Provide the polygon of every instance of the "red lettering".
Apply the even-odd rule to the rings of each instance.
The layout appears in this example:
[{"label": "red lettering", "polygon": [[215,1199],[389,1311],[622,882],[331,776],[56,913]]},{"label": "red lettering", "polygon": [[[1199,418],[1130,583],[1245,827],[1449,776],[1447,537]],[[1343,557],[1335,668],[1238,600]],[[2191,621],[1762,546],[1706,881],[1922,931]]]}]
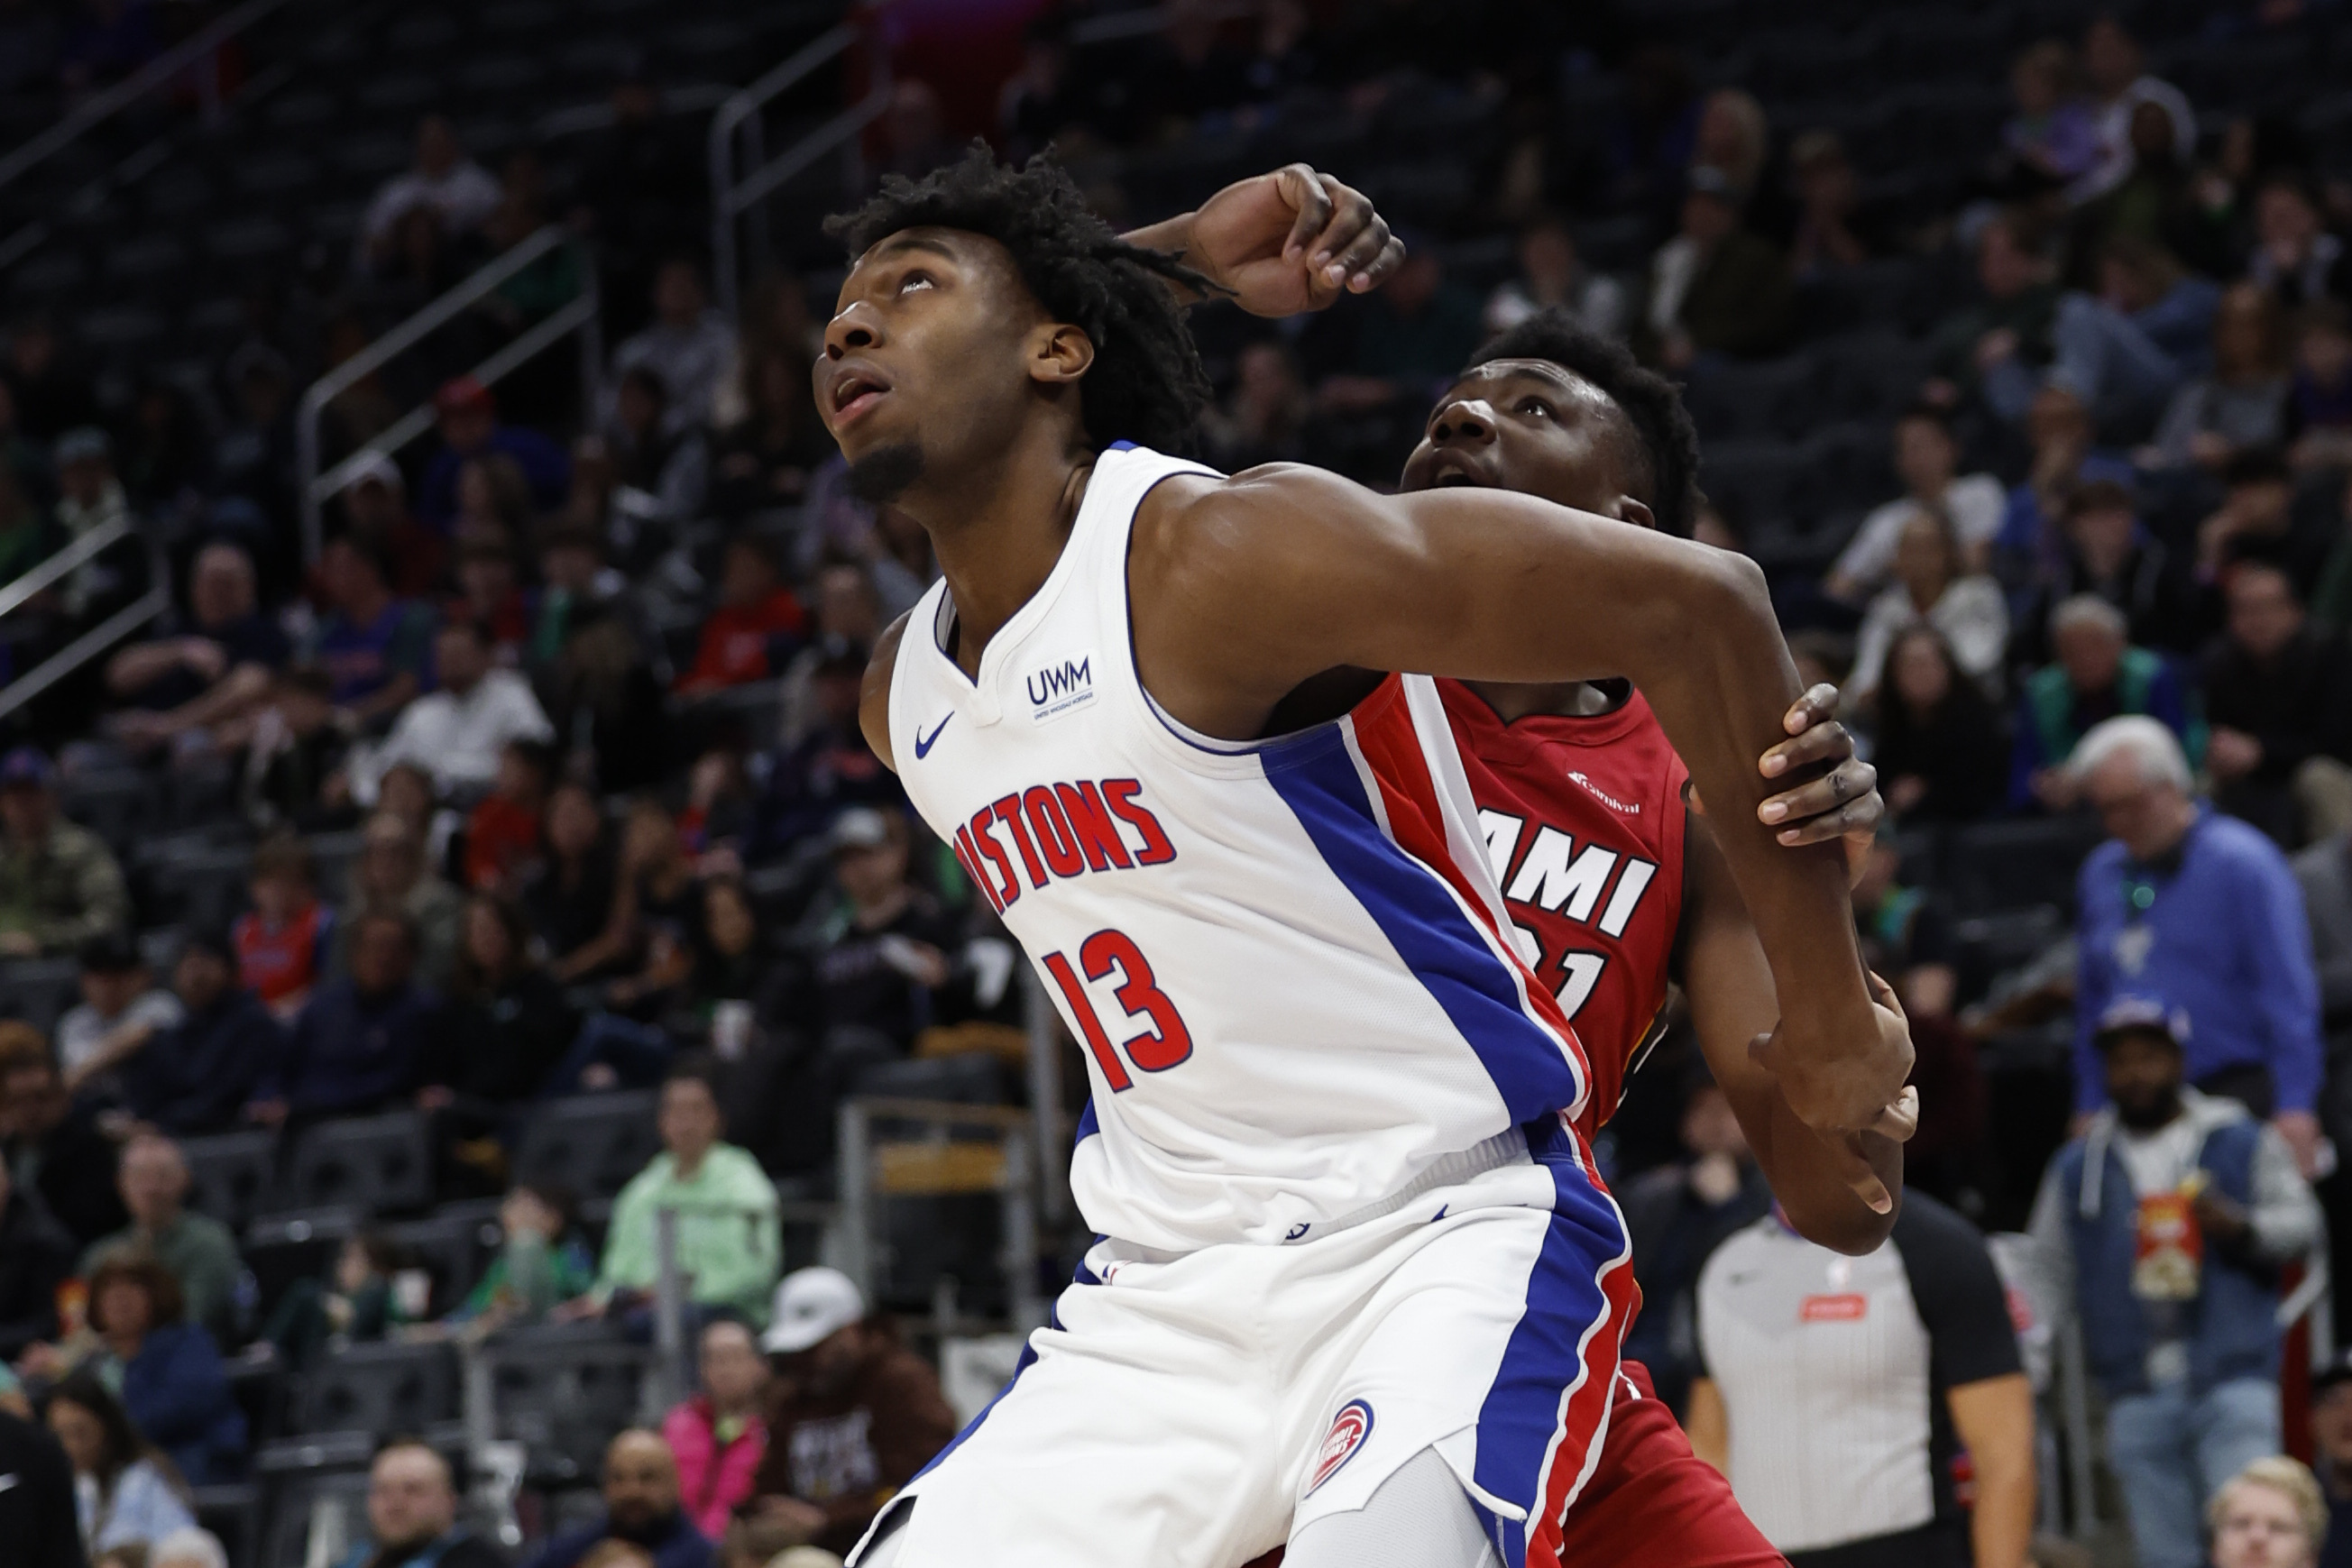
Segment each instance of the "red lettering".
[{"label": "red lettering", "polygon": [[971,818],[969,828],[973,842],[1003,878],[1003,886],[991,889],[991,896],[1000,912],[1020,897],[1021,889],[1010,858],[990,831],[991,810],[983,807]]},{"label": "red lettering", "polygon": [[1111,814],[1138,830],[1143,841],[1136,863],[1146,866],[1164,863],[1175,858],[1176,852],[1151,811],[1132,799],[1140,792],[1139,781],[1132,779],[1105,779],[1100,786]]},{"label": "red lettering", "polygon": [[1060,805],[1091,870],[1101,872],[1114,864],[1124,870],[1131,865],[1129,855],[1094,782],[1087,780],[1075,785],[1058,784],[1054,787]]},{"label": "red lettering", "polygon": [[1007,826],[1033,885],[1041,890],[1047,884],[1045,869],[1021,816],[1020,798],[1009,794],[993,804],[993,813],[996,820]]},{"label": "red lettering", "polygon": [[1088,937],[1080,948],[1080,959],[1088,978],[1101,980],[1117,971],[1121,977],[1114,997],[1131,1018],[1148,1018],[1155,1028],[1124,1042],[1123,1050],[1139,1069],[1149,1071],[1163,1071],[1188,1060],[1192,1049],[1190,1034],[1172,1000],[1157,987],[1152,969],[1133,941],[1123,932],[1108,928]]},{"label": "red lettering", "polygon": [[965,875],[1000,914],[1002,907],[993,886],[979,869],[976,852],[971,841],[970,829],[961,825],[957,831],[953,848],[956,858]]},{"label": "red lettering", "polygon": [[1043,962],[1068,1004],[1085,1040],[1113,1092],[1129,1089],[1132,1082],[1117,1055],[1089,999],[1065,956],[1056,952],[1046,955]]},{"label": "red lettering", "polygon": [[1065,818],[1052,790],[1043,785],[1026,789],[1022,798],[1023,809],[1037,845],[1050,871],[1057,877],[1075,877],[1087,869],[1068,821]]}]

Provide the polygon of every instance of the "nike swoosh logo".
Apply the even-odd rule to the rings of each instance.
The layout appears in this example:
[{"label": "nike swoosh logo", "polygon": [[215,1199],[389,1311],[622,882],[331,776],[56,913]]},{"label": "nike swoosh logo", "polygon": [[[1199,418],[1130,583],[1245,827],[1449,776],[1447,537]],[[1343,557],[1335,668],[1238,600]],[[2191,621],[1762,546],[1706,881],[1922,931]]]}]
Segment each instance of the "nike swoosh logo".
[{"label": "nike swoosh logo", "polygon": [[927,737],[919,732],[916,740],[916,756],[918,760],[925,758],[932,748],[941,733],[953,717],[953,712],[944,717]]}]

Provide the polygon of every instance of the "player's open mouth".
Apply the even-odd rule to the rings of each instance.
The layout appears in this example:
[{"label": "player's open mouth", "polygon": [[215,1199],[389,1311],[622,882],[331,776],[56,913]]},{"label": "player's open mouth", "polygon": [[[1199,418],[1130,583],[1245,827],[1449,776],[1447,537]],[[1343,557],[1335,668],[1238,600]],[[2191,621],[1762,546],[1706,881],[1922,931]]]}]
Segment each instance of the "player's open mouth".
[{"label": "player's open mouth", "polygon": [[870,410],[889,389],[880,378],[860,371],[850,371],[839,375],[831,388],[835,429],[846,425]]},{"label": "player's open mouth", "polygon": [[1439,455],[1433,465],[1432,487],[1484,487],[1491,483],[1464,457],[1452,454]]}]

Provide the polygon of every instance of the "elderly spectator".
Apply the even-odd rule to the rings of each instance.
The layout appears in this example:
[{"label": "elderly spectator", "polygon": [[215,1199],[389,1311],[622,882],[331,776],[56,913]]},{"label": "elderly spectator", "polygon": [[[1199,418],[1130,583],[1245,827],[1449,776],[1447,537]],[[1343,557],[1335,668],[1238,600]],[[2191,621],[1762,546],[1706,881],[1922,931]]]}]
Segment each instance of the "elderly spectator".
[{"label": "elderly spectator", "polygon": [[395,1438],[379,1448],[371,1466],[366,1502],[367,1534],[342,1561],[339,1568],[506,1568],[508,1558],[497,1546],[478,1537],[457,1522],[457,1490],[448,1461],[434,1448],[416,1438]]},{"label": "elderly spectator", "polygon": [[2315,1568],[2328,1531],[2329,1508],[2315,1477],[2300,1460],[2275,1454],[2254,1460],[2225,1483],[2206,1509],[2205,1521],[2212,1540],[2211,1561],[2215,1568]]},{"label": "elderly spectator", "polygon": [[58,1331],[56,1292],[72,1270],[75,1243],[34,1191],[18,1189],[4,1161],[0,1163],[0,1364],[13,1363],[30,1344],[55,1337]]},{"label": "elderly spectator", "polygon": [[337,920],[335,967],[339,971],[350,968],[352,943],[360,916],[373,911],[397,913],[411,923],[416,941],[416,972],[423,985],[445,992],[454,973],[465,896],[428,866],[424,834],[415,822],[388,810],[379,810],[364,823],[361,854],[352,873],[352,894]]},{"label": "elderly spectator", "polygon": [[429,680],[433,612],[424,603],[396,598],[391,590],[389,567],[382,542],[350,534],[328,541],[320,559],[319,575],[331,609],[320,631],[315,656],[330,678],[330,696],[348,729],[380,729],[414,699]]},{"label": "elderly spectator", "polygon": [[2132,131],[2138,106],[2152,103],[2165,114],[2176,157],[2186,162],[2196,151],[2196,118],[2188,99],[2176,87],[2145,72],[2141,47],[2117,17],[2109,13],[2095,18],[2083,35],[2083,63],[2095,120],[2098,159],[2070,193],[2077,202],[2101,194],[2121,183],[2133,171],[2136,160]]},{"label": "elderly spectator", "polygon": [[668,1412],[660,1429],[677,1462],[682,1505],[698,1530],[714,1542],[722,1539],[736,1511],[752,1497],[755,1478],[766,1452],[765,1408],[771,1375],[755,1332],[738,1319],[716,1318],[704,1326],[698,1352],[699,1391]]},{"label": "elderly spectator", "polygon": [[2188,1081],[2208,1095],[2229,1095],[2275,1124],[2307,1174],[2316,1166],[2320,1132],[2315,1112],[2322,1068],[2317,990],[2298,890],[2284,854],[2255,829],[2196,800],[2179,740],[2157,719],[2127,716],[2104,721],[2084,737],[2069,765],[2084,802],[2098,812],[2110,837],[2086,858],[2078,877],[2076,1009],[2077,1131],[2107,1102],[2105,1077],[2095,1039],[2099,1019],[2116,998],[2157,990],[2190,1020],[2184,1046]]},{"label": "elderly spectator", "polygon": [[70,953],[92,938],[125,930],[131,911],[122,874],[110,851],[95,834],[63,818],[57,807],[55,766],[39,748],[20,745],[0,759],[0,957]]},{"label": "elderly spectator", "polygon": [[2203,749],[2203,726],[2192,720],[2189,695],[2172,665],[2158,653],[2130,644],[2125,612],[2096,594],[2081,594],[2063,601],[2050,613],[2050,636],[2055,662],[2032,672],[2021,685],[2011,753],[2009,802],[2013,810],[2039,806],[2058,813],[2074,809],[2076,784],[2065,766],[2081,738],[2094,725],[2123,714],[2157,717],[2180,737],[2193,767]]},{"label": "elderly spectator", "polygon": [[2040,366],[2047,364],[2059,295],[2046,227],[2034,214],[2012,206],[1984,224],[1977,237],[1976,255],[1980,300],[1952,314],[1938,326],[1932,338],[1930,396],[1949,403],[1981,392],[1989,406],[2004,420],[2018,421],[2027,413]]},{"label": "elderly spectator", "polygon": [[99,1126],[95,1110],[68,1092],[47,1040],[28,1024],[12,1019],[0,1023],[0,1148],[11,1168],[16,1188],[37,1195],[81,1246],[122,1227],[128,1218],[116,1188],[117,1147]]},{"label": "elderly spectator", "polygon": [[1769,241],[1741,226],[1741,195],[1724,172],[1703,165],[1691,169],[1678,233],[1653,256],[1647,300],[1636,339],[1646,359],[1677,371],[1685,370],[1701,352],[1746,357],[1772,353],[1786,340],[1792,320],[1793,286],[1786,257]]},{"label": "elderly spectator", "polygon": [[137,945],[125,936],[116,934],[92,938],[80,950],[79,983],[82,1000],[61,1016],[56,1030],[58,1053],[69,1089],[77,1092],[105,1067],[95,1065],[102,1057],[109,1065],[127,1055],[122,1040],[131,1034],[144,1035],[180,1022],[185,1010],[171,990],[157,987]]},{"label": "elderly spectator", "polygon": [[654,372],[667,400],[662,428],[672,437],[709,423],[714,392],[733,370],[736,351],[735,336],[724,315],[710,305],[699,265],[683,256],[664,260],[656,274],[652,294],[654,320],[640,332],[624,340],[614,351],[612,370],[615,380],[640,366]]},{"label": "elderly spectator", "polygon": [[96,1072],[120,1066],[126,1105],[139,1119],[176,1135],[223,1132],[235,1125],[241,1109],[253,1097],[258,1080],[282,1051],[282,1030],[261,1000],[239,983],[237,953],[225,933],[193,933],[184,939],[173,968],[173,992],[184,1015],[176,1022],[149,1030],[127,1030],[116,1037],[111,1054],[96,1058]]},{"label": "elderly spectator", "polygon": [[769,677],[782,663],[782,645],[800,637],[807,621],[798,599],[782,581],[769,545],[757,536],[740,533],[729,539],[724,553],[719,607],[704,621],[694,664],[677,682],[680,695],[701,695]]},{"label": "elderly spectator", "polygon": [[2352,291],[2352,270],[2342,240],[2326,227],[2319,204],[2302,175],[2282,170],[2267,176],[2257,191],[2254,203],[2256,246],[2247,267],[2246,280],[2266,290],[2282,305],[2292,309],[2332,294],[2340,298]]},{"label": "elderly spectator", "polygon": [[642,1548],[656,1568],[716,1568],[717,1555],[712,1543],[697,1530],[681,1507],[677,1464],[659,1433],[633,1427],[614,1436],[605,1452],[603,1488],[604,1507],[599,1518],[552,1536],[524,1562],[524,1568],[579,1568],[595,1547],[610,1539]]},{"label": "elderly spectator", "polygon": [[429,114],[417,126],[414,164],[379,187],[362,221],[361,238],[363,253],[372,265],[380,267],[390,258],[390,244],[399,221],[412,209],[422,207],[432,213],[445,235],[454,236],[478,229],[499,204],[500,191],[496,179],[467,156],[450,121],[440,114]]},{"label": "elderly spectator", "polygon": [[111,1258],[136,1255],[152,1257],[171,1271],[179,1285],[187,1316],[225,1338],[233,1325],[236,1285],[242,1268],[233,1233],[217,1218],[188,1211],[184,1206],[192,1178],[178,1145],[160,1134],[135,1134],[122,1149],[117,1184],[131,1224],[90,1246],[80,1261],[85,1276]]},{"label": "elderly spectator", "polygon": [[2218,472],[2241,453],[2274,444],[2283,439],[2289,388],[2289,350],[2284,316],[2274,297],[2253,284],[2238,284],[2223,292],[2213,317],[2211,367],[2207,374],[2180,387],[2168,402],[2148,446],[2137,455],[2143,467],[2175,470],[2196,465]]},{"label": "elderly spectator", "polygon": [[1701,1067],[1686,1073],[1679,1127],[1681,1156],[1636,1178],[1623,1192],[1622,1206],[1644,1311],[1627,1337],[1622,1354],[1646,1368],[1657,1396],[1677,1412],[1685,1408],[1690,1383],[1697,1372],[1696,1293],[1700,1271],[1717,1246],[1733,1233],[1766,1215],[1772,1206],[1771,1192],[1722,1090]]},{"label": "elderly spectator", "polygon": [[488,453],[500,454],[515,461],[528,481],[534,504],[542,513],[561,509],[570,487],[572,463],[563,445],[532,430],[499,423],[496,400],[488,386],[469,376],[456,378],[441,386],[433,399],[442,445],[428,465],[419,487],[416,505],[418,518],[427,527],[445,535],[451,533],[457,512],[457,486],[460,470],[468,460]]},{"label": "elderly spectator", "polygon": [[[1700,1275],[1696,1325],[1705,1374],[1694,1385],[1687,1422],[1693,1452],[1726,1473],[1740,1504],[1772,1544],[1799,1563],[1977,1564],[1977,1568],[2022,1568],[2034,1522],[2033,1405],[2000,1279],[1980,1236],[1959,1215],[1916,1190],[1906,1193],[1890,1239],[1864,1258],[1846,1259],[1803,1240],[1776,1214],[1737,1232],[1717,1249]],[[1961,1510],[1950,1481],[1953,1443],[1965,1448],[1973,1468],[1974,1506]],[[1872,1455],[1866,1471],[1835,1457],[1849,1452]]]},{"label": "elderly spectator", "polygon": [[1517,243],[1517,275],[1495,287],[1485,306],[1483,323],[1488,334],[1503,333],[1546,308],[1559,308],[1584,328],[1602,336],[1622,339],[1631,326],[1626,291],[1618,280],[1584,266],[1565,221],[1547,214],[1523,227]]},{"label": "elderly spectator", "polygon": [[1927,624],[1941,633],[1961,672],[1993,694],[1997,691],[2008,632],[2007,606],[1998,584],[1989,576],[1968,570],[1964,549],[1947,513],[1937,507],[1919,511],[1902,527],[1893,561],[1895,583],[1871,601],[1857,635],[1855,661],[1848,689],[1853,700],[1865,703],[1875,695],[1894,634],[1913,625]]},{"label": "elderly spectator", "polygon": [[249,1115],[267,1124],[364,1113],[383,1108],[412,1092],[437,1017],[437,998],[415,980],[417,936],[411,919],[394,908],[372,908],[352,922],[349,974],[320,989],[289,1030],[279,1060],[262,1074]]},{"label": "elderly spectator", "polygon": [[189,572],[188,590],[191,616],[184,633],[127,646],[109,661],[105,676],[111,694],[138,705],[116,718],[116,733],[131,747],[159,743],[235,718],[266,700],[273,673],[287,664],[290,647],[275,621],[257,609],[254,564],[243,546],[217,540],[199,550]]},{"label": "elderly spectator", "polygon": [[722,1140],[726,1125],[708,1068],[682,1062],[662,1086],[657,1128],[665,1149],[623,1189],[615,1203],[597,1281],[591,1292],[569,1304],[563,1315],[575,1318],[596,1312],[625,1312],[643,1309],[656,1282],[655,1216],[661,1208],[677,1211],[677,1266],[691,1281],[691,1299],[702,1307],[732,1309],[755,1322],[764,1321],[782,1253],[775,1190],[753,1157]]},{"label": "elderly spectator", "polygon": [[[2198,1509],[2247,1462],[2278,1451],[2280,1427],[2276,1266],[2306,1252],[2321,1236],[2321,1214],[2287,1141],[2232,1099],[2206,1095],[2186,1083],[2187,1049],[2195,1049],[2188,1016],[2147,997],[2107,991],[2084,1001],[2089,1045],[2107,1103],[2061,1151],[2043,1178],[2030,1221],[2031,1254],[2042,1313],[2053,1322],[2078,1321],[2091,1372],[2107,1403],[2106,1447],[2123,1490],[2140,1563],[2151,1568],[2199,1568]],[[2146,977],[2158,985],[2171,977],[2159,967]]]},{"label": "elderly spectator", "polygon": [[855,1282],[831,1268],[797,1270],[777,1288],[772,1323],[761,1343],[779,1370],[767,1421],[769,1444],[744,1520],[746,1543],[765,1553],[806,1542],[838,1553],[854,1544],[886,1500],[932,1459],[954,1435],[957,1424],[929,1364],[900,1344],[887,1318],[871,1314]]},{"label": "elderly spectator", "polygon": [[2262,828],[2288,848],[2352,826],[2352,647],[2343,634],[2309,622],[2291,575],[2275,554],[2246,556],[2229,568],[2223,581],[2227,617],[2225,634],[2207,655],[2204,682],[2211,737],[2207,762],[2215,780],[2216,804]]},{"label": "elderly spectator", "polygon": [[1992,542],[2001,530],[2005,501],[1999,480],[1990,474],[1958,475],[1958,446],[1947,420],[1935,409],[1920,407],[1907,411],[1894,427],[1893,466],[1905,486],[1905,495],[1872,509],[1840,554],[1824,581],[1831,596],[1853,603],[1865,602],[1894,576],[1898,547],[1906,528],[1920,516],[1936,511],[1948,517],[1965,558],[1958,571],[1982,570]]},{"label": "elderly spectator", "polygon": [[125,1544],[148,1544],[196,1522],[184,1487],[169,1458],[135,1427],[122,1405],[93,1372],[83,1368],[63,1379],[48,1395],[44,1419],[68,1455],[75,1474],[75,1493],[83,1537],[94,1554]]},{"label": "elderly spectator", "polygon": [[487,789],[497,775],[503,747],[515,740],[552,741],[555,732],[526,678],[517,671],[496,666],[485,628],[469,619],[446,622],[436,633],[433,651],[439,688],[416,698],[403,710],[383,745],[352,768],[352,794],[363,804],[373,804],[382,775],[401,762],[414,765],[431,776],[437,794],[468,803]]},{"label": "elderly spectator", "polygon": [[0,1491],[0,1538],[10,1542],[11,1561],[26,1568],[85,1568],[89,1561],[78,1526],[74,1470],[57,1441],[47,1430],[16,1409],[0,1408],[0,1473],[19,1477],[22,1483]]},{"label": "elderly spectator", "polygon": [[1971,821],[1987,815],[1998,802],[2004,737],[1997,711],[1979,685],[1959,670],[1940,632],[1922,623],[1898,632],[1890,644],[1877,705],[1874,760],[1884,781],[1888,811],[1906,824]]}]

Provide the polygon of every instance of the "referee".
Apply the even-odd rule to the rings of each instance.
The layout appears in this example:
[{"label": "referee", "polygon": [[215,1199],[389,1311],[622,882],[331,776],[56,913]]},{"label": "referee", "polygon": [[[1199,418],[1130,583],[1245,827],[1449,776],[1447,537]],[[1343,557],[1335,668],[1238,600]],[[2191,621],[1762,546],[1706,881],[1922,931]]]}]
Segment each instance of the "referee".
[{"label": "referee", "polygon": [[1799,1568],[2023,1568],[2034,1519],[2034,1415],[2004,1291],[1981,1237],[1952,1209],[1912,1190],[1886,1243],[1864,1258],[1849,1258],[1804,1241],[1775,1213],[1727,1238],[1701,1271],[1697,1310],[1702,1376],[1693,1386],[1687,1428],[1695,1452],[1725,1472],[1750,1520]]}]

